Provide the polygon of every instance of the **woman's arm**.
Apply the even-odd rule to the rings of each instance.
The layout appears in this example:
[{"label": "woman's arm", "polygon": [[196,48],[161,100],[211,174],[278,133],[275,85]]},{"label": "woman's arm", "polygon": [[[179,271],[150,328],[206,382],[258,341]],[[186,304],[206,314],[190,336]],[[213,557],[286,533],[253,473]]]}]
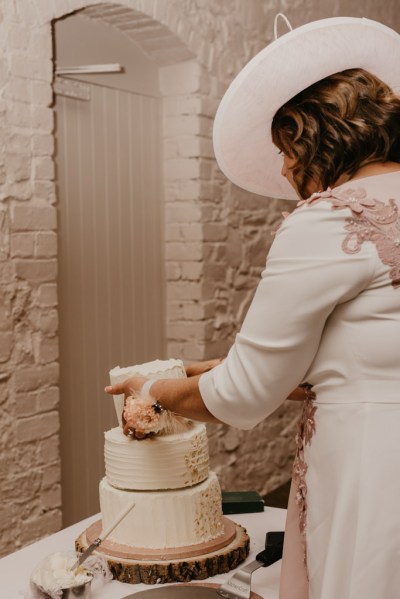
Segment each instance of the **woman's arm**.
[{"label": "woman's arm", "polygon": [[187,377],[190,377],[202,374],[211,370],[216,366],[217,366],[223,362],[224,358],[219,358],[203,361],[195,362],[185,366]]},{"label": "woman's arm", "polygon": [[[151,386],[151,397],[165,409],[169,410],[178,415],[198,421],[206,422],[221,423],[221,421],[214,417],[205,406],[199,391],[199,381],[200,375],[188,375],[189,379],[164,379],[156,380]],[[115,395],[124,394],[126,398],[140,392],[147,379],[143,377],[131,377],[122,383],[104,388],[107,393]],[[286,399],[298,401],[313,398],[314,394],[309,385],[298,386]],[[222,360],[213,360],[215,361],[200,362],[190,365],[189,372],[194,372],[200,370],[206,372],[211,368],[202,369],[205,365],[209,366],[213,363],[212,368],[220,364]],[[126,435],[132,435],[139,439],[148,435],[136,431],[126,424],[125,418],[123,416],[123,430]]]},{"label": "woman's arm", "polygon": [[[184,417],[198,421],[219,423],[221,421],[214,417],[206,407],[200,394],[198,381],[201,375],[194,375],[184,379],[165,379],[155,380],[150,389],[150,394],[156,404],[157,401],[162,408]],[[140,392],[147,379],[143,377],[131,377],[122,383],[106,387],[105,391],[110,394],[115,395],[124,394],[126,398],[131,396]]]}]

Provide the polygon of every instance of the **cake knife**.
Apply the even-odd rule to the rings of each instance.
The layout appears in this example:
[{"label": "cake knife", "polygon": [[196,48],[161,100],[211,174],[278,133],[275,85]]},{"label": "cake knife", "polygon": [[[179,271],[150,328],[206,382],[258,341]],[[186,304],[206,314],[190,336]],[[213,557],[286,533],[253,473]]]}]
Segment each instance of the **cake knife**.
[{"label": "cake knife", "polygon": [[92,554],[95,549],[97,549],[104,539],[112,532],[131,510],[135,506],[135,502],[131,501],[122,509],[114,521],[104,530],[101,533],[86,550],[82,553],[74,564],[71,568],[71,570],[75,570]]}]

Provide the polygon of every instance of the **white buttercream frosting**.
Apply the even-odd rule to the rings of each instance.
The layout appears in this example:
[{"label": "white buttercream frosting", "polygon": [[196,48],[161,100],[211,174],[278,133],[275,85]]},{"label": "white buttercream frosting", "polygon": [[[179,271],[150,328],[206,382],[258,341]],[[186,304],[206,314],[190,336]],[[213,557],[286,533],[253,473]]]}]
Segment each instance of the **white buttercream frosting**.
[{"label": "white buttercream frosting", "polygon": [[112,487],[105,478],[100,483],[100,501],[103,529],[110,525],[126,504],[128,500],[135,499],[135,507],[114,530],[110,535],[109,539],[115,542],[131,546],[151,549],[174,548],[206,542],[223,534],[221,491],[217,477],[214,472],[210,472],[209,477],[203,482],[194,486],[177,490],[150,492],[123,491]]},{"label": "white buttercream frosting", "polygon": [[113,428],[105,433],[105,445],[104,452],[105,456],[106,478],[111,485],[120,489],[147,490],[177,489],[192,486],[206,479],[209,471],[208,439],[205,425],[200,423],[192,423],[189,430],[178,434],[154,436],[141,440],[131,439],[124,435],[120,427]]},{"label": "white buttercream frosting", "polygon": [[82,585],[92,579],[93,575],[89,572],[80,568],[74,571],[70,569],[76,561],[76,557],[58,552],[50,555],[40,562],[33,572],[31,578],[32,582],[47,591],[53,591],[56,589],[65,589]]},{"label": "white buttercream frosting", "polygon": [[186,378],[186,372],[182,361],[178,359],[171,359],[167,360],[156,360],[142,364],[122,368],[118,366],[114,368],[110,371],[110,379],[116,382],[122,382],[127,378],[133,376],[139,376],[151,378]]},{"label": "white buttercream frosting", "polygon": [[[120,426],[105,433],[105,454],[106,476],[100,483],[100,501],[103,530],[111,525],[128,502],[135,500],[135,507],[111,533],[109,540],[122,544],[145,549],[158,549],[182,547],[204,543],[223,534],[221,490],[216,474],[209,471],[208,443],[205,425],[188,421],[188,430],[174,434],[160,434],[141,440],[125,437]],[[120,383],[132,376],[143,376],[151,379],[170,378],[186,378],[186,373],[182,360],[155,360],[155,361],[125,368],[117,367],[110,371],[111,384]],[[124,401],[123,395],[113,397],[120,425]]]}]

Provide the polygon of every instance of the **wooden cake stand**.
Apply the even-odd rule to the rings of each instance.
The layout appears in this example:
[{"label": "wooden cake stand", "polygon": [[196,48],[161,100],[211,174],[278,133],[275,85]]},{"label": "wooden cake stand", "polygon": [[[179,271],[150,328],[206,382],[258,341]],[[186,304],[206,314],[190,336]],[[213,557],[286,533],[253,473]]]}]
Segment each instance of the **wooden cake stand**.
[{"label": "wooden cake stand", "polygon": [[[175,582],[187,582],[193,579],[203,579],[219,574],[225,573],[235,568],[247,558],[249,551],[249,537],[245,529],[228,518],[223,517],[224,533],[215,539],[205,543],[183,547],[162,549],[149,549],[124,545],[105,539],[95,552],[104,555],[115,578],[122,582],[135,584],[139,583],[150,584],[155,584]],[[83,553],[102,531],[102,523],[99,519],[83,532],[75,541],[76,550]]]}]

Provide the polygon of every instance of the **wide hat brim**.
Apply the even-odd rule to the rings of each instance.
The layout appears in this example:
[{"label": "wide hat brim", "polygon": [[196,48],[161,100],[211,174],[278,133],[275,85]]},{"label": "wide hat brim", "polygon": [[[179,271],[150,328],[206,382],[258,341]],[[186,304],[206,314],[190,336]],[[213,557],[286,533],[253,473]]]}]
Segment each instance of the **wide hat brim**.
[{"label": "wide hat brim", "polygon": [[251,192],[273,198],[298,200],[298,196],[285,178],[281,175],[282,159],[272,141],[271,130],[272,119],[279,108],[298,93],[314,83],[332,74],[351,68],[362,68],[377,76],[391,87],[395,93],[400,94],[400,35],[385,25],[365,18],[339,17],[319,20],[297,28],[281,36],[256,55],[242,70],[232,82],[219,105],[214,122],[213,139],[215,155],[220,168],[233,183]]}]

